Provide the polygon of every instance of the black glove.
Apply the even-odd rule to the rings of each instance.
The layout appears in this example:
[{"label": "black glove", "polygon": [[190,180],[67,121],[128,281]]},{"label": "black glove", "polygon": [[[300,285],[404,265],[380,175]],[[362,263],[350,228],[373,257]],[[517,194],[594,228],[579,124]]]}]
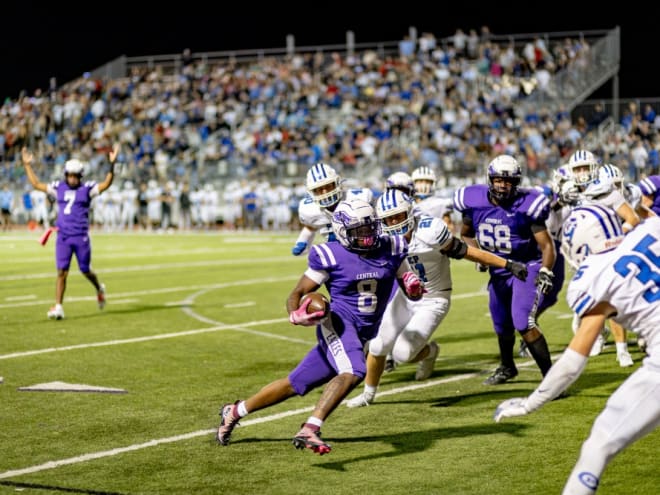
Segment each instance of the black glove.
[{"label": "black glove", "polygon": [[487,272],[488,270],[488,266],[478,262],[475,262],[475,267],[478,272]]},{"label": "black glove", "polygon": [[538,289],[545,295],[549,294],[553,287],[553,283],[554,275],[551,270],[545,267],[542,267],[539,272],[536,278],[535,283]]},{"label": "black glove", "polygon": [[508,259],[506,262],[505,269],[514,275],[513,276],[522,281],[526,281],[527,276],[528,272],[526,264]]}]

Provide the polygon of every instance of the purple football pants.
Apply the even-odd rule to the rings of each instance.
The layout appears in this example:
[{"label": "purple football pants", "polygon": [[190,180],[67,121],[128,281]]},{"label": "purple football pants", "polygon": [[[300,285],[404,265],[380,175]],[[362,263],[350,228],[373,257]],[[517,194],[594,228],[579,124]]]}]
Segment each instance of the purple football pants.
[{"label": "purple football pants", "polygon": [[521,281],[511,275],[507,277],[492,276],[488,282],[489,299],[489,308],[495,332],[499,335],[511,335],[515,330],[519,332],[527,330],[529,326],[529,319],[536,301],[537,309],[543,304],[543,295],[537,293],[535,280],[542,265],[539,261],[528,264],[528,275],[525,282]]},{"label": "purple football pants", "polygon": [[91,243],[88,235],[72,236],[65,236],[58,232],[56,243],[56,268],[59,270],[69,270],[73,255],[75,254],[79,268],[82,273],[87,273],[90,271],[91,259]]}]

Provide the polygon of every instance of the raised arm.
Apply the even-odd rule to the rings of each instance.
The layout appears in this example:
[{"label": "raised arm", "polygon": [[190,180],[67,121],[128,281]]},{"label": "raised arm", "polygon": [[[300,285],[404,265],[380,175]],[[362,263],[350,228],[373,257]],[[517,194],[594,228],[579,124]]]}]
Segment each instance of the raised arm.
[{"label": "raised arm", "polygon": [[112,150],[109,152],[108,156],[110,164],[110,168],[106,177],[104,181],[98,184],[99,193],[101,193],[110,187],[113,181],[114,177],[114,166],[120,150],[120,146],[119,143],[115,143]]},{"label": "raised arm", "polygon": [[22,160],[25,170],[28,179],[33,188],[40,191],[47,192],[47,184],[40,182],[38,178],[34,172],[32,168],[32,164],[34,159],[34,155],[26,148],[22,148],[21,153]]}]

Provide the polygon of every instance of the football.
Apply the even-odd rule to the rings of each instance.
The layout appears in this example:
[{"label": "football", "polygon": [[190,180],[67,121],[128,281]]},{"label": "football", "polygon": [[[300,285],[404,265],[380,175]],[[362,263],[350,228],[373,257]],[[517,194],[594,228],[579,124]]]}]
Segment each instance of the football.
[{"label": "football", "polygon": [[319,311],[323,311],[323,317],[327,316],[329,312],[330,308],[330,303],[326,296],[321,293],[317,292],[313,292],[306,294],[301,298],[300,302],[301,306],[307,298],[312,298],[307,309],[307,314],[313,313]]}]

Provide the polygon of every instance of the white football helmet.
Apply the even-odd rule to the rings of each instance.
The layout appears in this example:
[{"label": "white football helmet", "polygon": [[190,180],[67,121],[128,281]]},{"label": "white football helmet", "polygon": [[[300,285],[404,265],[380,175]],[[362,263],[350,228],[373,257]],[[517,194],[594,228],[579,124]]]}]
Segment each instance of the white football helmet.
[{"label": "white football helmet", "polygon": [[79,160],[74,158],[66,161],[64,167],[64,172],[66,176],[68,174],[77,175],[82,178],[84,167],[84,163]]},{"label": "white football helmet", "polygon": [[621,243],[624,237],[621,222],[616,212],[606,207],[594,204],[575,207],[564,223],[562,229],[562,242],[560,250],[572,268],[577,269],[583,262],[587,256],[611,250]]},{"label": "white football helmet", "polygon": [[[490,195],[500,201],[512,198],[517,195],[518,187],[522,179],[522,171],[520,166],[515,158],[509,155],[499,155],[492,160],[488,165],[487,170],[487,179]],[[510,188],[499,186],[495,186],[494,179],[504,179],[511,184]]]},{"label": "white football helmet", "polygon": [[436,179],[436,174],[429,166],[422,166],[417,168],[412,172],[411,176],[414,187],[414,196],[421,199],[424,199],[432,195],[435,187]]},{"label": "white football helmet", "polygon": [[[410,197],[400,190],[396,189],[391,189],[384,192],[378,199],[376,206],[376,214],[382,225],[381,227],[383,232],[396,235],[405,235],[412,227],[415,220],[413,213],[413,202]],[[387,219],[394,216],[398,217],[402,214],[406,214],[396,223],[388,224]]]},{"label": "white football helmet", "polygon": [[611,181],[614,185],[616,189],[623,193],[624,189],[624,176],[621,170],[618,166],[611,164],[603,164],[598,169],[598,179],[601,181]]},{"label": "white football helmet", "polygon": [[337,204],[342,198],[342,193],[340,176],[336,172],[333,167],[324,163],[317,163],[307,172],[306,179],[306,189],[314,201],[321,207],[328,208]]},{"label": "white football helmet", "polygon": [[562,165],[552,172],[551,186],[554,192],[559,193],[563,184],[567,181],[572,179],[572,174],[569,167],[566,165]]},{"label": "white football helmet", "polygon": [[380,222],[377,218],[373,207],[368,203],[362,200],[357,199],[353,199],[348,201],[341,201],[337,206],[332,215],[332,228],[336,238],[344,247],[351,251],[362,253],[371,251],[379,247],[380,242],[381,226]]},{"label": "white football helmet", "polygon": [[598,160],[596,158],[592,153],[586,150],[577,149],[570,157],[567,165],[571,173],[573,179],[579,187],[583,188],[592,182],[597,179]]},{"label": "white football helmet", "polygon": [[413,180],[409,174],[405,172],[400,171],[392,174],[386,179],[384,190],[399,190],[406,194],[407,196],[412,197],[415,192],[415,186]]}]

